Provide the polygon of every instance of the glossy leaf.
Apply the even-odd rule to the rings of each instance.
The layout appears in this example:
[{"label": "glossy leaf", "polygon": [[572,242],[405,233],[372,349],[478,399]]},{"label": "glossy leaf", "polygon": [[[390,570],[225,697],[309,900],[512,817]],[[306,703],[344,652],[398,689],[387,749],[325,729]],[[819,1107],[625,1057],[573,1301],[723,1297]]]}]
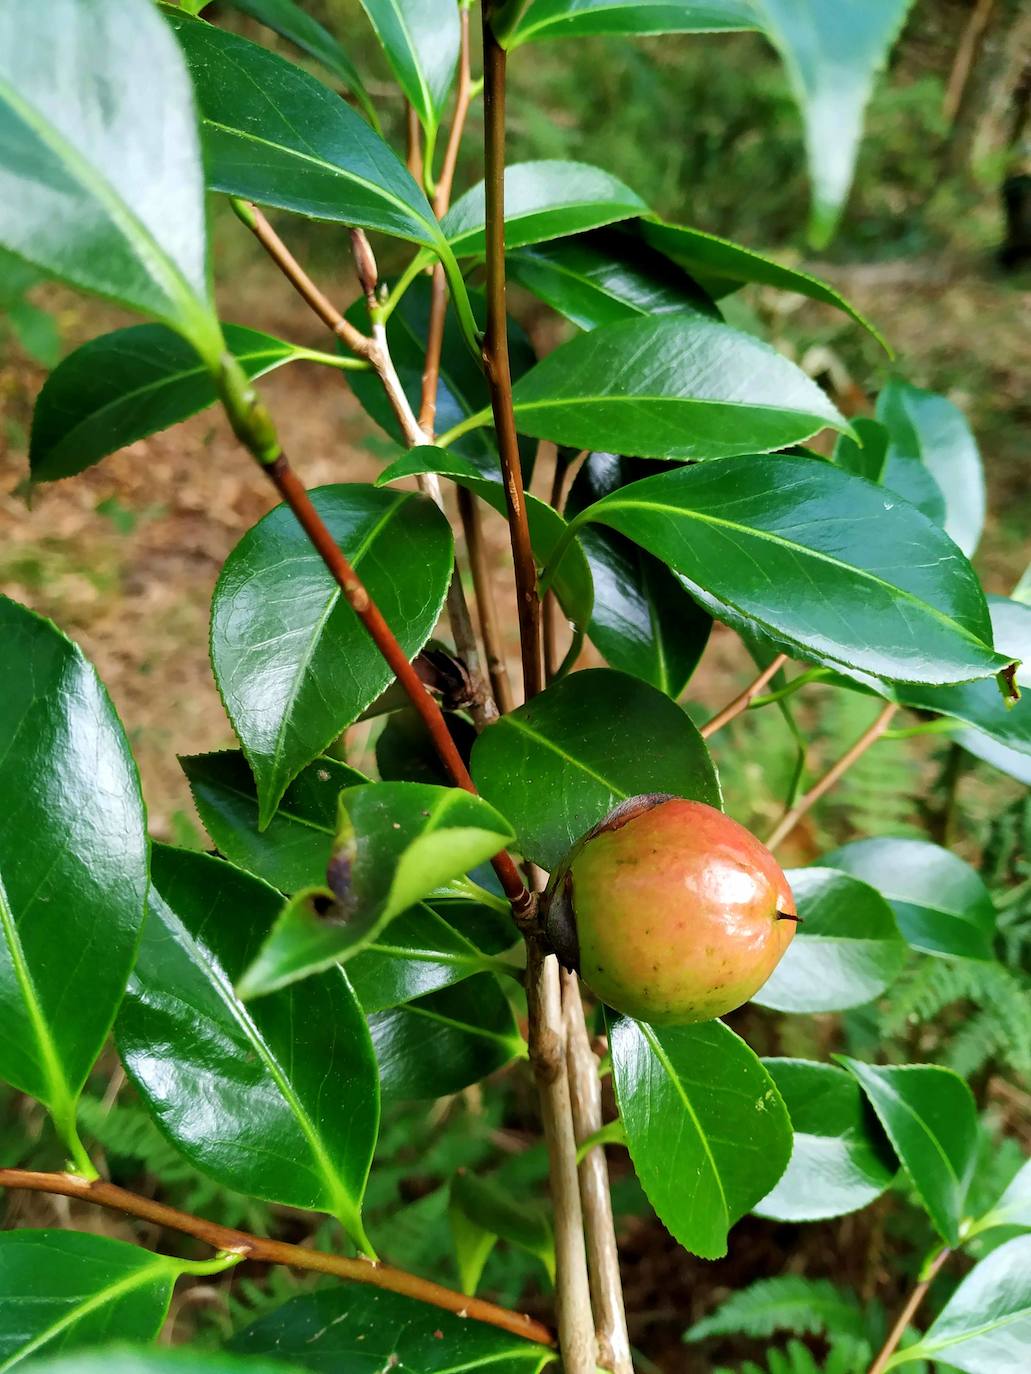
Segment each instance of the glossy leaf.
[{"label": "glossy leaf", "polygon": [[304,1368],[318,1374],[376,1374],[394,1367],[413,1374],[456,1374],[473,1369],[489,1374],[535,1374],[554,1357],[550,1350],[480,1322],[469,1321],[442,1310],[390,1292],[360,1285],[337,1285],[299,1296],[264,1316],[233,1337],[229,1349],[246,1356],[296,1360]]},{"label": "glossy leaf", "polygon": [[288,894],[324,883],[337,827],[338,795],[343,788],[366,781],[363,775],[334,759],[322,757],[305,767],[287,788],[272,819],[264,830],[259,829],[259,804],[253,776],[241,751],[224,751],[180,759],[200,817],[219,852],[229,860]]},{"label": "glossy leaf", "polygon": [[[222,698],[258,783],[261,827],[268,823],[291,780],[373,701],[392,679],[391,671],[288,507],[279,505],[248,532],[225,561],[212,601],[211,658]],[[413,657],[428,639],[440,613],[453,570],[452,536],[446,519],[427,497],[357,485],[337,485],[313,490],[311,498],[333,537],[350,560],[405,651]]]},{"label": "glossy leaf", "polygon": [[530,0],[528,5],[509,4],[518,17],[503,39],[505,47],[514,48],[526,42],[554,38],[600,35],[644,35],[670,33],[711,32],[755,28],[756,20],[748,0]]},{"label": "glossy leaf", "polygon": [[[453,780],[444,767],[424,721],[410,704],[389,714],[375,744],[376,765],[381,780],[426,783],[441,786],[450,786]],[[451,711],[443,711],[445,722],[461,757],[466,764],[476,735],[475,727],[467,717]]]},{"label": "glossy leaf", "polygon": [[[384,485],[405,476],[431,471],[447,477],[472,491],[500,514],[506,515],[507,507],[500,471],[488,465],[482,466],[455,453],[433,446],[420,446],[409,451],[380,474],[376,485]],[[585,624],[591,615],[593,592],[590,569],[582,552],[574,548],[563,560],[554,583],[557,598],[570,619],[579,624]],[[566,532],[566,523],[554,509],[528,492],[525,499],[531,541],[536,560],[541,567],[546,565]]]},{"label": "glossy leaf", "polygon": [[951,1246],[957,1245],[968,1185],[976,1162],[977,1116],[973,1097],[966,1083],[952,1071],[932,1065],[911,1065],[899,1067],[876,1067],[842,1056],[835,1056],[859,1081],[939,1234]]},{"label": "glossy leaf", "polygon": [[490,858],[513,839],[508,823],[481,798],[460,789],[401,782],[380,782],[349,787],[340,794],[338,822],[329,867],[329,900],[323,903],[300,897],[287,905],[237,985],[242,997],[254,998],[349,959],[380,934],[395,917],[430,895],[437,888]]},{"label": "glossy leaf", "polygon": [[371,1014],[404,1004],[451,986],[490,968],[493,960],[465,936],[460,910],[456,910],[453,922],[426,904],[418,904],[394,919],[380,937],[364,947],[348,964],[348,977],[365,1011]]},{"label": "glossy leaf", "polygon": [[975,1222],[967,1236],[1002,1227],[1018,1227],[1031,1231],[1031,1159],[1028,1159],[1016,1174],[992,1208]]},{"label": "glossy leaf", "polygon": [[811,868],[790,871],[788,877],[802,920],[787,951],[753,1002],[779,1011],[808,1012],[835,1011],[862,1005],[880,995],[901,971],[906,958],[906,946],[888,903],[871,885],[829,868]]},{"label": "glossy leaf", "polygon": [[361,0],[389,63],[408,101],[416,112],[426,134],[426,161],[432,171],[435,135],[450,92],[460,50],[460,30],[457,4],[440,4],[438,0]]},{"label": "glossy leaf", "polygon": [[893,1355],[886,1368],[894,1368],[916,1359],[929,1359],[965,1374],[1021,1374],[1031,1355],[1031,1236],[1011,1240],[981,1260],[960,1284],[925,1334],[913,1345]]},{"label": "glossy leaf", "polygon": [[820,460],[780,454],[758,460],[727,461],[674,470],[630,485],[586,510],[572,525],[595,521],[619,530],[681,573],[704,607],[734,625],[757,625],[780,647],[816,662],[848,666],[904,681],[943,682],[989,677],[1007,668],[1010,656],[993,652],[987,607],[974,571],[944,533],[913,508],[886,495],[882,489]]},{"label": "glossy leaf", "polygon": [[[545,240],[564,237],[649,212],[646,205],[630,188],[604,170],[584,163],[544,160],[511,164],[505,168],[505,244],[508,251]],[[457,257],[482,255],[485,250],[485,208],[484,187],[482,181],[456,200],[441,222],[441,229]]]},{"label": "glossy leaf", "polygon": [[56,1355],[116,1339],[146,1341],[156,1337],[165,1320],[175,1280],[181,1270],[177,1261],[107,1237],[68,1230],[11,1230],[0,1234],[0,1370],[7,1370],[41,1354]]},{"label": "glossy leaf", "polygon": [[594,668],[556,682],[531,701],[508,714],[479,736],[472,755],[472,773],[479,789],[514,826],[522,854],[549,870],[555,867],[576,840],[627,797],[652,792],[666,792],[719,806],[721,799],[716,773],[704,743],[685,712],[665,695],[639,680],[610,670]]},{"label": "glossy leaf", "polygon": [[[526,1200],[513,1198],[511,1190],[493,1181],[463,1171],[456,1174],[450,1185],[450,1216],[453,1236],[469,1238],[477,1231],[509,1242],[540,1260],[553,1283],[555,1275],[555,1247],[552,1229],[546,1210]],[[463,1292],[475,1293],[479,1275],[470,1274],[471,1284],[463,1283]]]},{"label": "glossy leaf", "polygon": [[946,509],[945,530],[969,558],[978,546],[984,522],[986,497],[983,469],[977,443],[961,410],[945,397],[914,386],[900,378],[892,377],[877,398],[877,416],[890,435],[889,463],[899,457],[915,459],[925,465],[943,494]]},{"label": "glossy leaf", "polygon": [[849,191],[862,132],[864,112],[875,82],[904,23],[911,0],[836,0],[832,7],[806,0],[751,0],[758,20],[782,57],[803,117],[812,193],[810,236],[816,246],[823,246],[830,239]]},{"label": "glossy leaf", "polygon": [[712,296],[719,298],[752,283],[799,294],[842,311],[863,327],[888,351],[888,346],[879,331],[835,288],[820,278],[796,268],[791,268],[735,242],[693,228],[644,219],[640,227],[645,240],[682,267]]},{"label": "glossy leaf", "polygon": [[[71,476],[130,443],[171,426],[215,403],[217,397],[210,370],[186,340],[165,326],[152,324],[124,328],[93,339],[73,352],[51,373],[39,394],[34,410],[29,455],[33,480],[44,481]],[[302,355],[304,351],[271,336],[240,326],[224,326],[225,342],[249,378],[257,378]]]},{"label": "glossy leaf", "polygon": [[368,1022],[380,1071],[381,1089],[386,1099],[427,1099],[450,1095],[479,1081],[516,1058],[526,1056],[526,1045],[519,1034],[512,1010],[496,978],[489,974],[481,974],[446,989],[371,1016]]},{"label": "glossy leaf", "polygon": [[868,1205],[887,1188],[897,1169],[893,1153],[853,1077],[833,1065],[802,1060],[773,1058],[762,1060],[787,1107],[793,1131],[793,1147],[788,1167],[771,1192],[754,1207],[755,1214],[772,1219],[791,1222],[812,1221],[844,1215]]},{"label": "glossy leaf", "polygon": [[165,13],[185,52],[200,109],[207,179],[211,189],[316,218],[382,231],[432,248],[440,245],[440,232],[425,196],[393,151],[341,97],[292,63],[239,36],[166,8]]},{"label": "glossy leaf", "polygon": [[[675,699],[682,693],[708,642],[712,621],[664,563],[613,530],[588,526],[581,533],[579,541],[587,558],[594,587],[593,613],[587,629],[590,639],[612,667],[640,678]],[[579,469],[564,506],[567,520],[610,492],[643,475],[645,464],[602,453],[592,453]]]},{"label": "glossy leaf", "polygon": [[35,1374],[292,1374],[297,1374],[303,1367],[270,1360],[244,1359],[202,1349],[194,1345],[172,1348],[138,1347],[121,1344],[113,1348],[108,1346],[97,1352],[91,1351],[34,1363]]},{"label": "glossy leaf", "polygon": [[858,417],[852,420],[852,427],[861,442],[857,442],[849,436],[840,435],[836,443],[833,456],[834,463],[845,470],[875,483],[883,481],[888,454],[888,434],[883,424],[867,417]]},{"label": "glossy leaf", "polygon": [[523,248],[507,254],[508,277],[585,331],[639,315],[681,315],[719,318],[718,309],[696,282],[648,244],[617,229],[603,229]]},{"label": "glossy leaf", "polygon": [[908,838],[880,837],[853,842],[824,856],[822,865],[849,873],[876,888],[890,903],[900,930],[910,944],[926,953],[981,959],[992,959],[996,917],[992,899],[982,879],[970,865],[949,851],[926,841]]},{"label": "glossy leaf", "polygon": [[0,13],[0,110],[5,132],[0,153],[0,245],[68,283],[160,319],[190,337],[210,365],[218,361],[221,343],[207,281],[202,169],[190,81],[175,43],[148,0],[113,0],[100,8],[69,0],[53,0],[45,6],[6,4]]},{"label": "glossy leaf", "polygon": [[229,1187],[258,1198],[336,1214],[358,1243],[367,1247],[361,1221],[361,1201],[377,1135],[379,1110],[375,1063],[364,1015],[342,971],[334,970],[245,1006],[232,989],[279,911],[282,898],[262,882],[213,857],[159,846],[154,850],[148,916],[134,974],[117,1025],[117,1040],[125,1067],[160,1128],[197,1168]]},{"label": "glossy leaf", "polygon": [[656,458],[708,459],[735,454],[764,452],[799,442],[826,426],[845,430],[847,424],[820,388],[792,363],[760,340],[709,319],[663,317],[628,320],[578,335],[552,352],[516,383],[513,394],[517,425],[522,432],[570,446]]},{"label": "glossy leaf", "polygon": [[710,1260],[726,1254],[729,1228],[766,1195],[787,1166],[791,1148],[791,1128],[787,1111],[766,1069],[746,1044],[719,1021],[688,1026],[656,1028],[620,1016],[610,1021],[609,1030],[616,1098],[628,1146],[639,1180],[661,1221],[686,1250]]},{"label": "glossy leaf", "polygon": [[148,881],[145,818],[136,769],[121,725],[104,688],[79,649],[46,620],[0,596],[0,641],[4,645],[0,679],[0,974],[0,1077],[45,1104],[81,1170],[88,1170],[75,1134],[75,1102],[111,1027],[136,954]]}]

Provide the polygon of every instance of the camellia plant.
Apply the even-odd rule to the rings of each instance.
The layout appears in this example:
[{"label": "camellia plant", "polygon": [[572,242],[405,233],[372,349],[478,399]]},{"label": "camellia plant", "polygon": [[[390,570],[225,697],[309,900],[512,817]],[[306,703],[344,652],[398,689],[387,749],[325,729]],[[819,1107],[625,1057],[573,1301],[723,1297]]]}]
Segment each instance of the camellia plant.
[{"label": "camellia plant", "polygon": [[[33,483],[73,476],[122,446],[216,404],[281,501],[241,538],[220,572],[211,607],[211,666],[240,750],[182,758],[212,854],[151,843],[127,736],[92,666],[58,628],[10,599],[0,599],[0,1077],[44,1106],[68,1157],[65,1172],[0,1167],[0,1186],[76,1198],[193,1238],[198,1259],[167,1256],[97,1233],[19,1229],[0,1234],[0,1369],[31,1358],[54,1370],[456,1371],[632,1371],[604,1148],[625,1146],[648,1201],[681,1246],[707,1260],[724,1255],[746,1213],[797,1223],[842,1216],[874,1201],[901,1172],[937,1237],[912,1296],[875,1354],[856,1334],[836,1369],[881,1371],[914,1361],[991,1374],[1031,1367],[1031,1175],[970,1210],[979,1129],[973,1094],[957,1073],[937,1065],[761,1058],[718,1018],[747,1000],[776,1012],[836,1012],[872,1003],[910,957],[992,964],[996,935],[992,898],[966,863],[926,839],[862,839],[785,876],[771,850],[900,713],[1019,778],[1031,772],[1031,712],[1017,686],[1031,631],[1028,590],[987,599],[970,564],[985,512],[977,447],[952,404],[891,374],[871,418],[847,419],[798,365],[725,321],[720,302],[748,282],[805,295],[875,331],[831,285],[731,242],[657,217],[633,190],[597,166],[545,161],[506,165],[506,66],[559,39],[759,29],[783,56],[805,125],[815,243],[827,241],[846,199],[868,92],[905,18],[907,0],[482,0],[361,0],[410,111],[407,165],[382,136],[377,104],[339,41],[295,0],[236,0],[233,7],[302,51],[297,63],[207,19],[196,1],[177,8],[142,0],[4,0],[0,7],[0,247],[20,272],[54,278],[147,317],[78,347],[48,377],[35,411],[29,450]],[[452,1095],[523,1059],[533,1069],[548,1160],[551,1211],[513,1204],[489,1178],[456,1174],[451,1195],[458,1289],[382,1263],[363,1211],[384,1101]],[[875,722],[808,791],[798,778],[765,845],[730,818],[706,740],[765,695],[792,721],[790,694],[813,680],[881,702]],[[189,1167],[239,1195],[334,1218],[336,1243],[312,1249],[180,1210],[107,1181],[81,1093],[110,1037],[138,1099]],[[297,359],[340,371],[397,449],[375,484],[338,483],[308,492],[255,383]],[[216,315],[206,233],[205,190],[231,208],[328,330],[325,350],[300,347]],[[176,1280],[258,1261],[328,1278],[230,1336],[228,1352],[153,1350]],[[716,620],[733,628],[757,663],[755,682],[699,729],[679,703]],[[542,1257],[554,1280],[554,1317],[546,1323],[475,1296],[486,1255],[499,1235]],[[332,302],[288,248],[290,214],[347,232],[362,295]],[[510,683],[480,529],[484,505],[507,517],[523,680]],[[566,341],[539,360],[506,310],[506,276],[566,322]],[[342,763],[336,741],[366,715],[386,717],[377,779]],[[467,113],[483,96],[483,181],[452,194]],[[929,1319],[919,1308],[933,1277],[967,1246],[978,1260]],[[689,1334],[732,1329],[732,1304],[750,1305],[758,1335],[780,1329],[754,1286]],[[538,440],[559,446],[550,503],[526,492]],[[381,280],[369,234],[402,241],[408,266]],[[606,1121],[600,1075],[611,1072],[617,1116]],[[586,639],[609,666],[575,670]]]}]

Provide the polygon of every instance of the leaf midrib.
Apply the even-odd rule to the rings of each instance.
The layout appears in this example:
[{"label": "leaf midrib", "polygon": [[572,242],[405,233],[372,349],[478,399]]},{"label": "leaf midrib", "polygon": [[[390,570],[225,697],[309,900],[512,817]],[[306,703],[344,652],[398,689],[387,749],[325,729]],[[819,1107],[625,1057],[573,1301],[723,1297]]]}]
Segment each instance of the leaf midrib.
[{"label": "leaf midrib", "polygon": [[[608,223],[639,214],[648,208],[641,203],[633,205],[627,202],[588,199],[531,208],[522,213],[506,215],[505,226],[522,224],[534,219],[597,206],[606,206],[612,209],[626,210],[630,213],[626,217],[615,213]],[[486,232],[486,222],[459,230],[455,237],[448,237],[447,241],[453,252],[461,254],[469,251],[462,246]],[[520,247],[529,247],[533,244],[512,245],[515,252]]]}]

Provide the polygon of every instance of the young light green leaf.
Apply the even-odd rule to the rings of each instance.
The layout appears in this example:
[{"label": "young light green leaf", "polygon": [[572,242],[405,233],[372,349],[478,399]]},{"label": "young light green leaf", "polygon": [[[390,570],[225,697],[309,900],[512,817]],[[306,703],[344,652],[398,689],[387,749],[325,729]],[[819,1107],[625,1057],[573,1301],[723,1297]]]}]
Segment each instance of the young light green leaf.
[{"label": "young light green leaf", "polygon": [[953,853],[929,842],[911,838],[879,837],[853,842],[822,857],[822,866],[847,872],[876,888],[890,904],[901,932],[910,945],[927,953],[980,959],[991,959],[996,917],[991,896],[977,871]]},{"label": "young light green leaf", "polygon": [[592,669],[554,683],[541,694],[504,717],[479,736],[472,753],[471,770],[481,793],[505,815],[515,828],[522,853],[546,869],[553,869],[574,843],[617,804],[633,795],[663,791],[720,807],[721,797],[715,770],[702,739],[684,711],[660,691],[632,677],[606,669]]},{"label": "young light green leaf", "polygon": [[963,1280],[925,1334],[915,1344],[893,1354],[886,1367],[890,1370],[914,1360],[932,1360],[937,1364],[969,1374],[1020,1374],[1031,1355],[1031,1237],[1018,1237],[1001,1246],[980,1261]]},{"label": "young light green leaf", "polygon": [[337,828],[339,793],[346,787],[367,781],[363,775],[334,759],[322,756],[301,770],[287,788],[270,822],[263,830],[259,826],[259,804],[254,778],[241,751],[224,751],[180,758],[199,816],[221,855],[289,895],[324,882]]},{"label": "young light green leaf", "polygon": [[80,1172],[91,1174],[91,1167],[75,1132],[75,1102],[110,1030],[134,960],[143,919],[148,878],[145,816],[137,773],[121,723],[91,664],[52,624],[5,597],[0,597],[0,640],[4,647],[0,679],[0,960],[0,1077],[46,1105]]},{"label": "young light green leaf", "polygon": [[1016,1174],[992,1208],[975,1222],[965,1233],[965,1240],[989,1230],[1004,1227],[1017,1227],[1031,1231],[1031,1159],[1029,1159]]},{"label": "young light green leaf", "polygon": [[527,42],[554,38],[602,35],[649,35],[669,33],[701,33],[756,28],[756,18],[748,0],[529,0],[528,4],[509,0],[508,8],[514,14],[511,23],[500,28],[502,45],[511,50]]},{"label": "young light green leaf", "polygon": [[519,249],[506,255],[508,277],[585,331],[640,315],[678,315],[720,318],[718,308],[693,278],[639,238],[618,228],[606,228]]},{"label": "young light green leaf", "polygon": [[793,363],[753,336],[708,319],[666,316],[627,320],[578,335],[547,356],[515,384],[513,395],[517,426],[523,432],[573,447],[620,452],[629,456],[689,459],[710,459],[728,455],[765,452],[799,442],[826,426],[846,430],[848,425],[820,388]]},{"label": "young light green leaf", "polygon": [[113,1331],[123,1340],[154,1340],[163,1325],[180,1265],[174,1260],[104,1236],[65,1230],[25,1230],[0,1232],[0,1370],[6,1371],[37,1355],[73,1351],[109,1340]]},{"label": "young light green leaf", "polygon": [[[553,1283],[555,1275],[555,1247],[551,1224],[545,1210],[525,1200],[514,1201],[511,1191],[490,1180],[462,1171],[455,1175],[450,1184],[450,1217],[453,1236],[470,1242],[477,1232],[505,1240],[539,1259]],[[471,1282],[463,1282],[463,1292],[474,1293],[480,1276],[471,1269],[466,1276]],[[475,1244],[476,1257],[486,1259],[481,1245]]]},{"label": "young light green leaf", "polygon": [[[214,672],[226,708],[258,783],[261,828],[268,824],[289,782],[377,697],[392,679],[391,671],[289,509],[280,505],[250,530],[231,553],[220,574],[212,602],[211,655]],[[409,658],[421,650],[437,621],[454,568],[451,530],[442,513],[426,497],[359,485],[338,485],[313,490],[311,498],[337,544],[344,550]]]},{"label": "young light green leaf", "polygon": [[228,1349],[245,1356],[293,1360],[315,1374],[375,1374],[393,1367],[416,1374],[454,1374],[475,1369],[486,1374],[537,1374],[555,1356],[553,1351],[479,1322],[470,1321],[412,1299],[362,1285],[338,1285],[302,1295],[266,1314],[232,1338]]},{"label": "young light green leaf", "polygon": [[717,617],[735,625],[757,625],[781,648],[816,662],[855,668],[905,682],[954,682],[1009,673],[1011,656],[993,651],[991,626],[983,593],[972,568],[949,538],[921,514],[876,486],[813,458],[777,454],[759,460],[743,458],[677,469],[643,480],[610,495],[578,516],[570,528],[596,521],[620,531],[683,574],[692,593]]},{"label": "young light green leaf", "polygon": [[950,1247],[958,1244],[960,1223],[976,1155],[977,1117],[974,1099],[966,1083],[950,1070],[931,1065],[875,1067],[838,1054],[835,1058],[854,1075],[869,1100],[937,1231]]},{"label": "young light green leaf", "polygon": [[906,945],[888,903],[871,885],[829,868],[793,870],[787,875],[802,918],[797,933],[772,975],[752,1000],[759,1005],[781,1011],[805,1013],[842,1010],[861,1005],[879,996],[901,971],[906,958]]},{"label": "young light green leaf", "polygon": [[439,0],[360,0],[407,100],[415,111],[424,130],[426,141],[424,153],[427,170],[432,174],[437,130],[451,89],[460,49],[460,29],[457,3],[440,5]]},{"label": "young light green leaf", "polygon": [[430,1099],[454,1094],[488,1076],[514,1059],[526,1057],[526,1045],[518,1031],[513,1012],[495,976],[483,973],[433,994],[371,1016],[369,1022],[384,1099]]},{"label": "young light green leaf", "polygon": [[342,971],[335,969],[245,1007],[232,988],[252,959],[282,905],[280,895],[255,878],[209,856],[157,846],[154,850],[149,910],[136,966],[116,1027],[118,1046],[128,1074],[163,1132],[196,1167],[225,1185],[257,1198],[335,1214],[360,1246],[369,1249],[361,1221],[361,1204],[378,1130],[379,1100],[375,1059],[363,1012]]},{"label": "young light green leaf", "polygon": [[243,998],[255,998],[348,959],[372,942],[396,916],[504,848],[514,836],[509,824],[486,801],[463,790],[402,782],[381,782],[349,787],[340,794],[336,835],[328,866],[328,889],[303,892],[287,905],[237,986]]},{"label": "young light green leaf", "polygon": [[842,311],[863,327],[890,353],[889,347],[880,332],[833,286],[812,274],[785,266],[745,246],[693,228],[644,219],[640,225],[644,240],[685,269],[712,296],[719,298],[749,284],[758,284],[802,295]]},{"label": "young light green leaf", "polygon": [[[215,403],[217,396],[211,372],[188,341],[164,325],[150,324],[125,328],[94,338],[73,352],[51,373],[39,394],[34,411],[29,452],[33,480],[44,481],[71,476],[130,443],[171,426]],[[247,378],[255,379],[299,357],[311,356],[309,351],[243,326],[225,325],[225,343],[239,361]]]},{"label": "young light green leaf", "polygon": [[687,1250],[712,1260],[727,1253],[727,1231],[771,1189],[788,1164],[791,1148],[791,1127],[787,1111],[769,1074],[747,1045],[719,1021],[681,1027],[655,1028],[621,1016],[608,1021],[616,1100],[638,1178],[661,1221]]},{"label": "young light green leaf", "polygon": [[[975,438],[962,411],[945,397],[914,386],[899,377],[892,377],[877,398],[877,419],[886,427],[890,441],[888,463],[908,458],[922,463],[931,474],[944,498],[946,531],[968,557],[972,556],[979,542],[985,518],[985,484],[981,458]],[[885,481],[892,485],[889,475]]]},{"label": "young light green leaf", "polygon": [[875,82],[904,23],[911,0],[836,0],[832,7],[806,0],[752,0],[754,14],[783,59],[803,117],[812,191],[810,238],[818,248],[829,242],[851,185],[855,162],[862,133],[864,111]]},{"label": "young light green leaf", "polygon": [[818,1220],[844,1215],[868,1205],[886,1189],[898,1168],[890,1147],[853,1078],[842,1069],[827,1064],[794,1059],[767,1058],[763,1061],[785,1103],[794,1133],[790,1164],[771,1192],[752,1209],[758,1215],[777,1220],[796,1222]]},{"label": "young light green leaf", "polygon": [[202,170],[192,91],[180,52],[149,0],[113,0],[100,6],[73,0],[52,0],[45,7],[23,0],[4,5],[0,14],[0,105],[6,130],[0,154],[0,245],[68,283],[159,319],[189,337],[210,367],[218,362],[222,340],[211,302],[207,272]]},{"label": "young light green leaf", "polygon": [[[583,163],[546,160],[508,165],[505,170],[505,244],[508,251],[548,239],[555,239],[647,213],[649,209],[634,191],[602,169]],[[484,184],[480,183],[458,198],[441,222],[441,230],[457,257],[482,255],[485,250],[485,207]]]},{"label": "young light green leaf", "polygon": [[96,1352],[90,1351],[33,1363],[35,1374],[300,1374],[302,1367],[271,1360],[242,1359],[190,1346],[163,1349],[147,1346],[120,1345],[113,1349],[107,1346]]}]

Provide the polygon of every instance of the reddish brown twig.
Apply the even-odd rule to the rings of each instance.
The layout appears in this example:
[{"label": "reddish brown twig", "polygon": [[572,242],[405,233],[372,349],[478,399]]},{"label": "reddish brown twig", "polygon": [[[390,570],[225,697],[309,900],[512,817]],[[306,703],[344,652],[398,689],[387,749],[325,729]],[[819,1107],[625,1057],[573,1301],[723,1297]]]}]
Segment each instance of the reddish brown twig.
[{"label": "reddish brown twig", "polygon": [[945,1248],[937,1255],[928,1268],[925,1277],[914,1288],[886,1340],[884,1345],[869,1369],[868,1374],[882,1374],[906,1330],[928,1291],[931,1284],[952,1253],[951,1249]]},{"label": "reddish brown twig", "polygon": [[737,696],[701,727],[699,732],[703,738],[708,738],[747,709],[753,700],[784,665],[787,661],[786,654],[778,654],[766,668]]},{"label": "reddish brown twig", "polygon": [[528,1316],[453,1291],[431,1281],[376,1261],[340,1256],[258,1236],[218,1224],[133,1193],[103,1180],[91,1181],[76,1175],[0,1168],[0,1187],[60,1195],[102,1206],[193,1237],[216,1250],[262,1262],[280,1264],[297,1269],[321,1273],[395,1292],[474,1320],[486,1323],[542,1344],[554,1345],[554,1337],[546,1327]]},{"label": "reddish brown twig", "polygon": [[493,583],[482,531],[480,511],[475,497],[469,490],[459,487],[457,497],[479,616],[487,671],[494,699],[501,714],[507,714],[513,707],[512,694],[494,597]]}]

